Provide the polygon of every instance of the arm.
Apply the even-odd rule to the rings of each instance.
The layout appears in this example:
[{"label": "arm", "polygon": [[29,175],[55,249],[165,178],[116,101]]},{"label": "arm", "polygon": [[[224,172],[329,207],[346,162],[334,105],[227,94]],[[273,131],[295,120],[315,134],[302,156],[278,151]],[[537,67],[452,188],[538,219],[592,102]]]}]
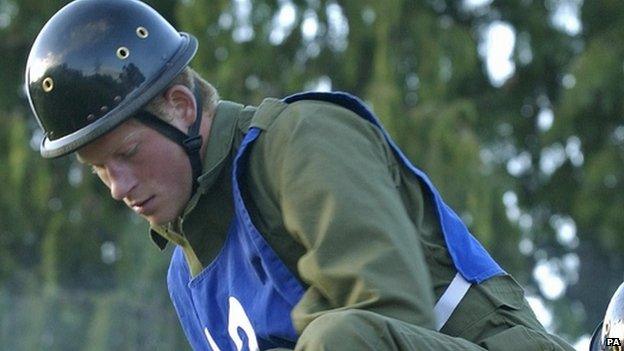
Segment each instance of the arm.
[{"label": "arm", "polygon": [[[298,262],[298,274],[310,286],[293,312],[292,318],[301,338],[323,338],[324,328],[322,323],[311,323],[320,317],[345,310],[358,310],[357,318],[373,320],[377,315],[428,328],[433,326],[433,294],[428,271],[415,227],[408,216],[397,189],[394,158],[390,154],[382,136],[376,128],[349,111],[326,103],[306,102],[289,106],[277,119],[269,132],[276,137],[267,139],[268,150],[273,149],[272,172],[274,177],[269,186],[275,189],[285,228],[307,250]],[[342,323],[354,323],[347,319]]]}]

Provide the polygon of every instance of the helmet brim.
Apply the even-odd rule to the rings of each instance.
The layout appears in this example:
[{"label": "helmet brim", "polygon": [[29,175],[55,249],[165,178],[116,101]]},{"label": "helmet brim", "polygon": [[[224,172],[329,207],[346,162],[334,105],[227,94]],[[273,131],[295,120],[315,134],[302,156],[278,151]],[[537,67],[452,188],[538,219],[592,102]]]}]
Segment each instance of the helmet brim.
[{"label": "helmet brim", "polygon": [[594,331],[592,335],[589,347],[589,351],[602,351],[602,342],[601,338],[602,334],[602,328],[603,324],[601,321],[594,330]]}]

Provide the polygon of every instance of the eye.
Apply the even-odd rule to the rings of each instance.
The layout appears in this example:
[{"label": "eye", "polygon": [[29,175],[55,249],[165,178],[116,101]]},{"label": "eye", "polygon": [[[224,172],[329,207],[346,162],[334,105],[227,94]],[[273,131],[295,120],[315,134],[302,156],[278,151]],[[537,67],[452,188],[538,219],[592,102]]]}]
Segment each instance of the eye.
[{"label": "eye", "polygon": [[138,150],[138,144],[135,144],[133,145],[125,151],[120,154],[121,157],[125,159],[129,159],[130,158],[136,154]]}]

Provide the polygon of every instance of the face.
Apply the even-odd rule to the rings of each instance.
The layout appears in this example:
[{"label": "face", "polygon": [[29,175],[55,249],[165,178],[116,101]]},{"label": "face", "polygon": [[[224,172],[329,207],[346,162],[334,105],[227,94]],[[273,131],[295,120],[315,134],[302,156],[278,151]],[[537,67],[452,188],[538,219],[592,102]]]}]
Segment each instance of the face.
[{"label": "face", "polygon": [[77,152],[79,161],[91,166],[93,170],[110,190],[111,196],[116,200],[122,201],[134,211],[149,221],[152,225],[164,224],[173,220],[182,213],[190,197],[192,185],[192,173],[188,157],[181,147],[152,129],[135,120],[130,119],[103,136],[83,147]]}]

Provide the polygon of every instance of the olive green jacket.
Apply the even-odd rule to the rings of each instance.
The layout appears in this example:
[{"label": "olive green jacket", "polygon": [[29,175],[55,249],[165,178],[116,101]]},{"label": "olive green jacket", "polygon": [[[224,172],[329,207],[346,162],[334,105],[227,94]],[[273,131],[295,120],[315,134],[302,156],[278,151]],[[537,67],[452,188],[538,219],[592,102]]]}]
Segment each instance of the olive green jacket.
[{"label": "olive green jacket", "polygon": [[[310,323],[322,316],[344,310],[359,310],[429,330],[434,326],[433,306],[456,273],[446,248],[431,201],[424,196],[421,186],[414,176],[398,162],[380,131],[371,124],[348,110],[332,104],[318,101],[301,101],[289,105],[275,99],[267,99],[258,107],[247,107],[229,102],[221,102],[217,107],[207,144],[203,175],[199,179],[198,190],[179,219],[167,226],[151,228],[152,239],[162,248],[168,240],[183,247],[192,275],[196,275],[213,260],[224,242],[229,223],[233,215],[231,180],[232,160],[247,129],[255,125],[263,130],[251,150],[243,192],[255,225],[285,264],[306,285],[307,291],[292,313],[292,321],[298,333],[308,339],[323,338],[322,329]],[[509,325],[494,325],[490,317],[500,310],[519,311],[527,328],[548,337],[526,303],[522,290],[510,276],[495,277],[471,289],[442,330],[444,334],[461,337],[476,344],[506,329]],[[347,349],[344,344],[333,349]]]}]

